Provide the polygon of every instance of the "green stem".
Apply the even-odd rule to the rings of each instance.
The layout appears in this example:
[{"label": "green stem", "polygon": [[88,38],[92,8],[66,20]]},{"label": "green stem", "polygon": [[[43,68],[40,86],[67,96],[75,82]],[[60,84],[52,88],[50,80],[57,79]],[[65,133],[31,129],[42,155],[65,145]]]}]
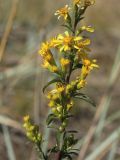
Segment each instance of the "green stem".
[{"label": "green stem", "polygon": [[[76,33],[76,29],[81,17],[84,13],[86,9],[85,7],[83,10],[79,11],[77,10],[75,14],[75,21],[73,27],[73,31],[72,29],[71,31],[74,37]],[[68,84],[69,84],[70,80],[71,72],[72,74],[73,64],[74,62],[73,61],[74,57],[71,57],[71,61],[70,65],[69,70],[65,77],[65,83]],[[61,149],[61,147],[57,157],[57,160],[62,160],[62,154],[63,154]],[[67,103],[67,99],[64,99],[64,102],[63,107],[64,105],[65,104]],[[61,133],[61,135],[64,131],[65,129],[66,131],[66,126],[65,128]],[[63,149],[64,144],[64,140],[62,146]],[[61,113],[64,114],[61,116],[64,116],[65,113]],[[61,120],[61,124],[63,121],[64,120]],[[72,26],[68,26],[71,27],[72,27]]]},{"label": "green stem", "polygon": [[41,144],[37,144],[37,146],[41,154],[43,159],[46,160],[47,160],[47,158],[42,150],[41,146],[39,145]]},{"label": "green stem", "polygon": [[84,7],[84,8],[76,11],[75,16],[75,20],[73,28],[73,29],[74,36],[76,31],[77,26],[81,19],[85,18],[81,16],[85,13],[85,12],[87,8],[87,6]]},{"label": "green stem", "polygon": [[62,160],[62,152],[60,151],[58,156],[58,160]]},{"label": "green stem", "polygon": [[69,83],[72,70],[73,64],[73,62],[71,62],[68,75],[67,75],[66,79],[66,83]]}]

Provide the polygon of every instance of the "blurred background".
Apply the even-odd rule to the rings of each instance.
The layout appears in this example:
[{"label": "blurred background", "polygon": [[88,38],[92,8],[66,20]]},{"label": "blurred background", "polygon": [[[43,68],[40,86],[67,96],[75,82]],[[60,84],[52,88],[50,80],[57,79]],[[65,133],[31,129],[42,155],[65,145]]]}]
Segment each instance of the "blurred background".
[{"label": "blurred background", "polygon": [[[1,58],[0,65],[0,160],[37,160],[34,148],[31,143],[29,143],[24,134],[21,126],[23,115],[29,114],[36,123],[40,124],[42,133],[46,132],[45,125],[45,120],[48,110],[46,99],[42,92],[42,87],[51,79],[51,75],[45,70],[41,68],[41,59],[37,53],[41,42],[56,34],[64,30],[60,26],[61,22],[57,22],[57,17],[54,16],[54,12],[65,4],[71,3],[70,1],[64,0],[9,0],[0,0],[0,54]],[[88,9],[85,15],[86,18],[82,21],[82,24],[91,25],[95,28],[95,33],[91,36],[92,40],[92,50],[91,57],[96,58],[101,68],[92,72],[88,79],[88,84],[84,92],[92,98],[96,103],[98,107],[101,102],[101,100],[110,84],[112,80],[114,81],[109,98],[107,97],[105,106],[99,120],[99,124],[95,134],[93,143],[89,150],[90,153],[105,140],[120,127],[120,78],[119,73],[120,65],[120,4],[119,0],[97,0],[96,4]],[[75,119],[71,123],[70,127],[74,126],[79,132],[79,137],[82,138],[88,131],[97,108],[90,106],[90,104],[82,101],[76,101],[76,107],[73,111],[75,115]],[[120,160],[120,143],[115,139],[112,146],[102,158],[104,160]],[[45,137],[49,137],[49,146],[52,142],[52,137],[53,133],[48,133],[48,130]],[[110,80],[110,76],[114,78]],[[90,159],[94,160],[95,158]],[[95,159],[99,160],[100,158]]]}]

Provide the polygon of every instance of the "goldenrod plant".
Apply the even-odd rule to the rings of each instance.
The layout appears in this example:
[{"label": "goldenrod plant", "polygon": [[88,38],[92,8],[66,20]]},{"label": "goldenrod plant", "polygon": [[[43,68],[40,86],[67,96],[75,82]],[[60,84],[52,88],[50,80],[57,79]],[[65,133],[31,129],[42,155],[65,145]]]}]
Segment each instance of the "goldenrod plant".
[{"label": "goldenrod plant", "polygon": [[[74,106],[74,99],[81,99],[90,103],[94,106],[96,105],[94,103],[86,94],[82,93],[82,89],[87,86],[87,80],[86,82],[87,77],[95,67],[96,68],[100,67],[96,64],[96,60],[90,58],[90,53],[91,49],[90,48],[91,40],[87,36],[86,32],[94,33],[94,29],[90,26],[81,26],[80,22],[84,19],[84,14],[88,7],[89,7],[96,2],[93,0],[72,0],[72,6],[67,5],[60,9],[55,12],[55,15],[57,15],[59,20],[63,18],[64,24],[61,25],[65,28],[65,32],[63,34],[59,34],[50,40],[41,44],[39,52],[43,60],[43,64],[42,66],[48,70],[53,74],[55,78],[48,82],[43,89],[44,93],[48,86],[53,85],[54,89],[50,90],[46,95],[46,96],[49,101],[48,107],[49,106],[52,112],[48,116],[46,121],[48,128],[51,128],[55,130],[56,142],[52,148],[48,149],[47,153],[44,153],[42,147],[44,144],[44,138],[39,132],[39,127],[31,123],[30,117],[28,116],[24,117],[24,126],[26,130],[26,134],[30,141],[32,141],[37,147],[40,154],[40,158],[44,160],[50,160],[51,155],[54,155],[52,159],[59,160],[67,159],[71,160],[78,155],[79,149],[74,147],[78,140],[75,134],[77,131],[68,129],[69,119],[74,116],[72,113],[72,108],[76,106]],[[71,80],[71,75],[76,69],[80,69],[79,74],[74,80]],[[53,52],[58,54],[59,61],[54,58]]]}]

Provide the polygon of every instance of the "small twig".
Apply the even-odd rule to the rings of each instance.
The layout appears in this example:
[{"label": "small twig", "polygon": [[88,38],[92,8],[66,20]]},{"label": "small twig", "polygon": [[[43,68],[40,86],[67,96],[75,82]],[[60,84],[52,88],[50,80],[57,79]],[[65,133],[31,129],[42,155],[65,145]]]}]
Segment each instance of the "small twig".
[{"label": "small twig", "polygon": [[2,60],[3,56],[6,46],[8,39],[9,36],[12,29],[13,23],[16,15],[18,3],[18,0],[13,0],[12,8],[11,9],[7,24],[6,25],[5,31],[2,38],[0,46],[0,62]]},{"label": "small twig", "polygon": [[10,160],[16,160],[16,159],[13,147],[11,139],[9,132],[8,127],[7,127],[3,125],[2,126],[4,137],[5,142],[8,155],[9,159]]}]

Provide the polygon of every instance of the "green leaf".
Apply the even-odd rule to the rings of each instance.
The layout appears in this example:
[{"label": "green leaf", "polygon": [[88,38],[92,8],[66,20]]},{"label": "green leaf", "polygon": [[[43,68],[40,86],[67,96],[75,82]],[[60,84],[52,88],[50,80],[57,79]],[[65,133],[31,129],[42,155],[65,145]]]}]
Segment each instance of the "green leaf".
[{"label": "green leaf", "polygon": [[60,140],[60,132],[57,132],[56,137],[56,141],[58,146],[59,146]]},{"label": "green leaf", "polygon": [[48,152],[47,154],[50,155],[51,153],[55,153],[59,151],[58,147],[56,146],[55,145],[52,149],[48,149],[47,153]]},{"label": "green leaf", "polygon": [[73,70],[80,68],[81,69],[83,65],[84,64],[80,63],[76,65],[73,67]]},{"label": "green leaf", "polygon": [[59,147],[61,151],[62,149],[64,137],[63,139],[64,136],[64,133],[57,132],[56,137],[57,144]]},{"label": "green leaf", "polygon": [[53,125],[49,126],[46,128],[53,129],[54,129],[58,131],[58,128]]},{"label": "green leaf", "polygon": [[57,78],[55,79],[54,79],[48,82],[43,88],[43,94],[45,90],[49,85],[50,85],[57,82],[61,82],[61,79]]},{"label": "green leaf", "polygon": [[94,101],[88,96],[85,94],[81,93],[77,93],[72,97],[79,99],[81,99],[89,103],[95,107],[96,107],[96,105]]},{"label": "green leaf", "polygon": [[79,152],[81,150],[79,149],[72,149],[69,151],[75,151]]},{"label": "green leaf", "polygon": [[62,25],[62,26],[67,28],[68,29],[73,32],[72,28],[67,25]]},{"label": "green leaf", "polygon": [[69,158],[67,159],[72,160],[72,156],[68,155],[70,154],[66,154],[65,153],[64,158]]},{"label": "green leaf", "polygon": [[67,116],[66,114],[64,118],[66,119],[73,118],[75,116],[71,114],[67,114]]},{"label": "green leaf", "polygon": [[70,154],[74,154],[72,155],[78,156],[78,153],[74,152],[67,152]]},{"label": "green leaf", "polygon": [[84,7],[84,10],[82,7],[79,11],[79,16],[81,17],[85,12],[87,8],[88,7]]},{"label": "green leaf", "polygon": [[84,19],[84,17],[82,17],[79,19],[80,21]]},{"label": "green leaf", "polygon": [[53,121],[57,118],[56,117],[54,114],[49,114],[47,120],[46,121],[47,125],[50,125],[52,122]]},{"label": "green leaf", "polygon": [[69,133],[78,133],[78,131],[74,130],[70,130],[65,132]]}]

